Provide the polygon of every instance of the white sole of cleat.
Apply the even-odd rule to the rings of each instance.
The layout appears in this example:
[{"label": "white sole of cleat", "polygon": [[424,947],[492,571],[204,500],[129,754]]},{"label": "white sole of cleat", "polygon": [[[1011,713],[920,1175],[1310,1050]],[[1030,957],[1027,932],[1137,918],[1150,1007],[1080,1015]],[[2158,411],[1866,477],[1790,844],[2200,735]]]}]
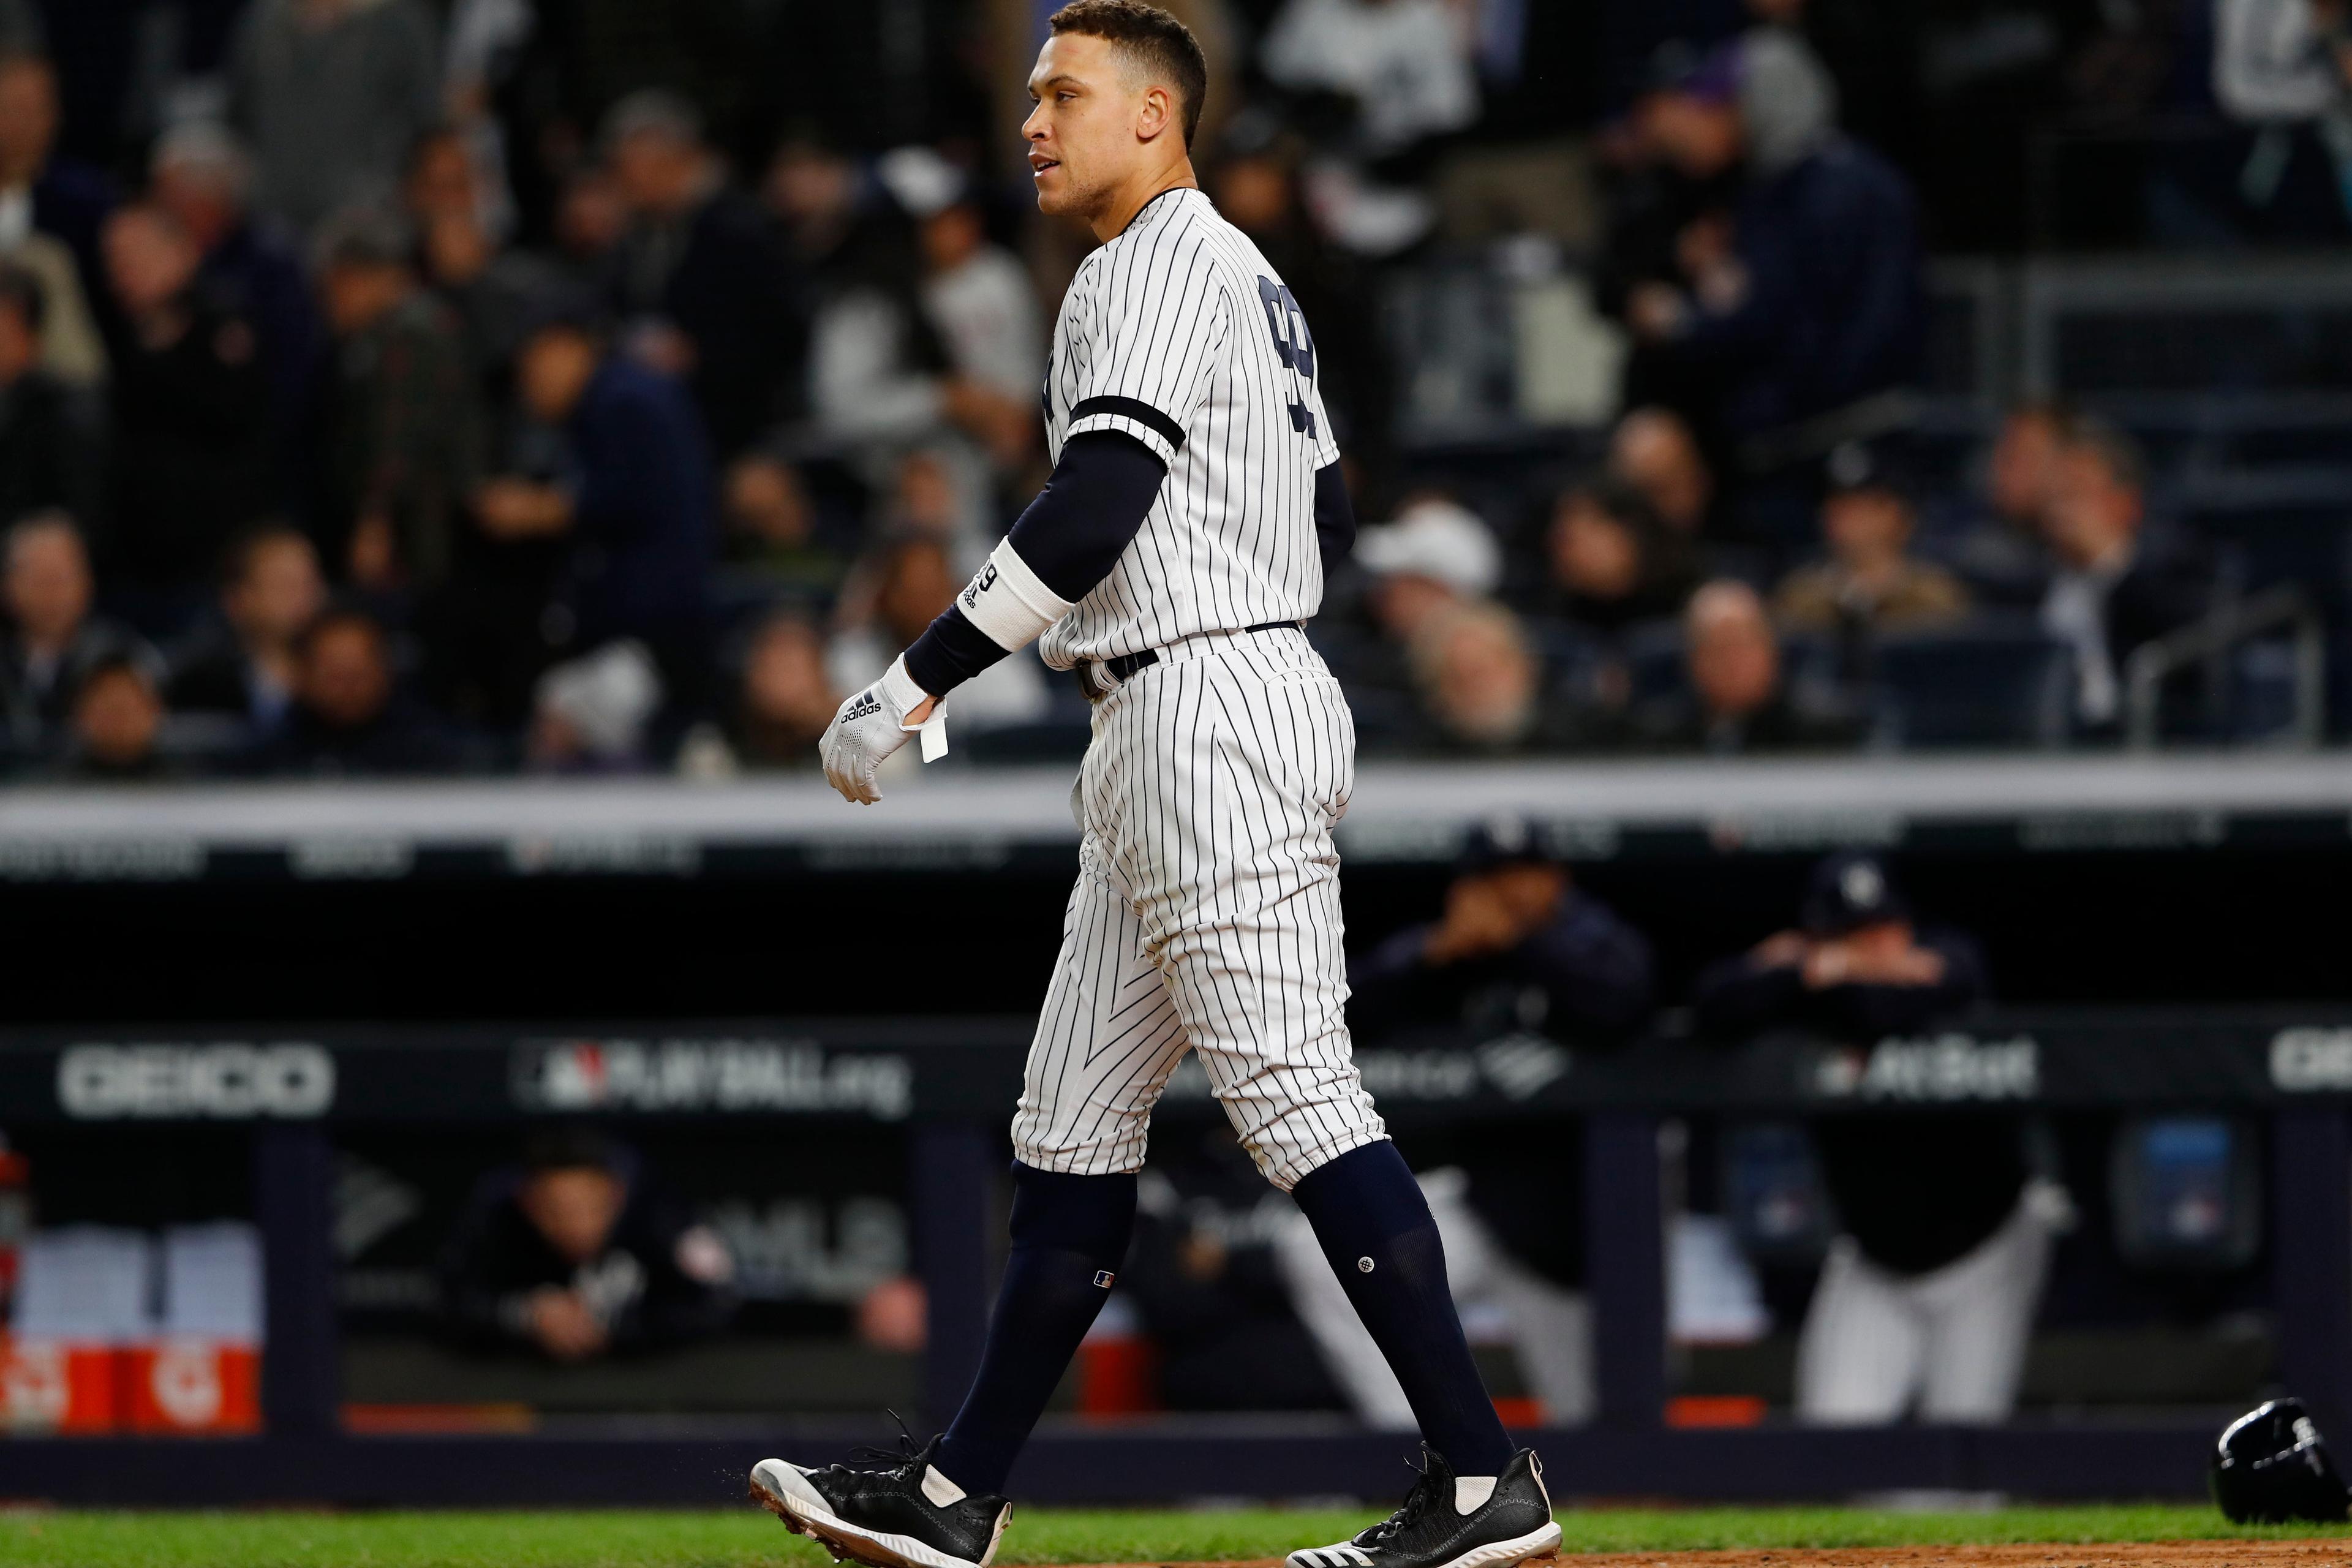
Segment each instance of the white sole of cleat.
[{"label": "white sole of cleat", "polygon": [[[1526,1535],[1478,1547],[1435,1568],[1502,1568],[1551,1557],[1563,1541],[1562,1530],[1555,1521]],[[1293,1552],[1286,1559],[1286,1568],[1344,1568],[1370,1561],[1360,1549],[1345,1544]]]},{"label": "white sole of cleat", "polygon": [[854,1562],[866,1568],[988,1568],[1012,1512],[1008,1506],[999,1517],[987,1551],[977,1563],[940,1552],[908,1536],[884,1531],[869,1531],[838,1518],[798,1467],[772,1458],[756,1464],[751,1475],[751,1496],[794,1533],[806,1534],[828,1550],[836,1563]]}]

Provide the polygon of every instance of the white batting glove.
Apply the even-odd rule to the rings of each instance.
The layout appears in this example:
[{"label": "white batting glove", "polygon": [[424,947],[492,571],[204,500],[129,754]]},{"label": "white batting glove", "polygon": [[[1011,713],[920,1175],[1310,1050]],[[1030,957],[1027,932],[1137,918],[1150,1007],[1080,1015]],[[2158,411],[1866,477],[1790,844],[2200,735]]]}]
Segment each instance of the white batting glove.
[{"label": "white batting glove", "polygon": [[875,782],[877,768],[926,726],[907,724],[907,714],[930,698],[906,670],[902,656],[876,682],[845,700],[823,736],[819,746],[827,780],[847,801],[870,805],[882,798]]}]

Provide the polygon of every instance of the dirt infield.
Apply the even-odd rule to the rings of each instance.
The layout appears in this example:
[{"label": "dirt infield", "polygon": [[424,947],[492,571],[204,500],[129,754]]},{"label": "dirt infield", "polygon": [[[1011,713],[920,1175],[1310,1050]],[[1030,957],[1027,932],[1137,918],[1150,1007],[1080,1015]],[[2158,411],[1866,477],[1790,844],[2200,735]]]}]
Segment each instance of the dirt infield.
[{"label": "dirt infield", "polygon": [[[2200,1541],[2089,1544],[1985,1544],[1958,1546],[1742,1550],[1586,1554],[1570,1553],[1550,1561],[1564,1568],[2333,1568],[2352,1564],[2352,1540],[2336,1538],[2304,1541]],[[1256,1562],[1152,1564],[1089,1564],[1080,1568],[1281,1568],[1277,1559]],[[1545,1559],[1530,1568],[1544,1568]]]}]

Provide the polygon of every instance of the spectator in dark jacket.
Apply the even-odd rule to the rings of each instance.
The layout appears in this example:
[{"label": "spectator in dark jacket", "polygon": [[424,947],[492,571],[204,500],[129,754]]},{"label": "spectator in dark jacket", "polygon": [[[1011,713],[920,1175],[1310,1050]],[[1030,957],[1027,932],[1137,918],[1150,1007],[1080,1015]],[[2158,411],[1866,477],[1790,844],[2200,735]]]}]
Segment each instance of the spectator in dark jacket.
[{"label": "spectator in dark jacket", "polygon": [[[1916,1402],[1925,1421],[1997,1421],[2011,1409],[2047,1258],[2050,1226],[2030,1191],[2019,1121],[2011,1115],[1941,1111],[1822,1118],[1813,1131],[1824,1177],[1844,1227],[1814,1294],[1801,1343],[1797,1404],[1805,1419],[1832,1423],[1896,1421]],[[1697,1022],[1707,1034],[1736,1040],[1775,1027],[1801,1027],[1862,1048],[1951,1019],[1986,994],[1984,969],[1975,943],[1958,931],[1915,927],[1907,906],[1875,858],[1843,853],[1814,868],[1800,925],[1704,972],[1696,994]]]},{"label": "spectator in dark jacket", "polygon": [[1403,929],[1350,963],[1351,1014],[1360,1031],[1370,1035],[1402,1025],[1459,1022],[1478,1030],[1540,1029],[1568,1039],[1620,1041],[1641,1026],[1653,1006],[1654,960],[1648,941],[1598,900],[1576,888],[1567,868],[1546,852],[1533,826],[1507,821],[1478,829],[1456,870],[1441,920]]},{"label": "spectator in dark jacket", "polygon": [[798,271],[758,204],[729,185],[718,160],[703,143],[699,118],[691,106],[667,93],[647,90],[622,100],[608,118],[603,135],[618,187],[631,220],[612,258],[611,303],[630,324],[630,352],[688,383],[719,458],[731,458],[798,401],[805,336],[805,308]]},{"label": "spectator in dark jacket", "polygon": [[1696,582],[1696,552],[1689,539],[1666,528],[1644,497],[1627,484],[1603,478],[1570,488],[1557,498],[1544,539],[1547,574],[1535,610],[1559,616],[1596,633],[1614,633],[1638,622],[1678,614]]},{"label": "spectator in dark jacket", "polygon": [[1704,182],[1744,163],[1746,177],[1727,216],[1703,218],[1686,228],[1676,245],[1685,287],[1649,283],[1633,289],[1625,307],[1634,332],[1709,375],[1718,389],[1721,426],[1734,439],[1775,431],[1910,382],[1918,373],[1925,318],[1916,203],[1903,176],[1875,153],[1814,122],[1782,125],[1781,117],[1811,111],[1764,82],[1746,79],[1746,53],[1737,39],[1722,47],[1680,82],[1648,98],[1643,110],[1643,133],[1654,151],[1692,180]]},{"label": "spectator in dark jacket", "polygon": [[579,316],[560,314],[529,336],[518,363],[518,393],[524,415],[556,437],[559,447],[549,472],[493,478],[478,493],[475,509],[483,531],[496,543],[527,548],[538,541],[559,541],[564,551],[556,585],[557,622],[570,634],[556,654],[586,649],[615,637],[638,637],[655,653],[670,693],[697,699],[705,689],[707,580],[716,552],[716,518],[708,454],[692,405],[674,382],[613,353]]},{"label": "spectator in dark jacket", "polygon": [[271,463],[268,380],[251,319],[213,298],[196,280],[201,255],[183,225],[158,205],[137,205],[120,210],[108,223],[104,240],[113,290],[126,321],[126,339],[115,366],[112,518],[106,550],[110,586],[134,593],[159,622],[177,623],[199,606],[229,538],[272,506],[277,491]]},{"label": "spectator in dark jacket", "polygon": [[0,647],[0,697],[5,697],[9,744],[21,755],[37,754],[54,745],[85,677],[102,661],[120,656],[152,658],[143,643],[124,626],[92,614],[93,583],[88,552],[70,517],[51,510],[20,520],[7,530],[0,587],[10,621],[5,647]]},{"label": "spectator in dark jacket", "polygon": [[2032,605],[2045,595],[2053,564],[2048,543],[2047,516],[2066,439],[2078,416],[2055,401],[2028,400],[2010,406],[1984,458],[1982,495],[1967,500],[1972,511],[1945,547],[1948,559],[1980,596],[2004,605]]},{"label": "spectator in dark jacket", "polygon": [[731,1258],[719,1238],[660,1190],[635,1155],[592,1134],[567,1131],[534,1138],[520,1165],[494,1172],[478,1183],[444,1251],[439,1268],[443,1319],[453,1334],[479,1349],[528,1349],[564,1364],[659,1348],[710,1334],[725,1327],[733,1310]]},{"label": "spectator in dark jacket", "polygon": [[1723,754],[1843,748],[1854,744],[1859,731],[1850,716],[1799,699],[1788,689],[1779,644],[1759,596],[1744,583],[1722,578],[1698,589],[1684,614],[1687,685],[1685,691],[1635,715],[1635,727],[1644,743],[1664,749]]},{"label": "spectator in dark jacket", "polygon": [[2145,501],[2145,468],[2137,446],[2120,430],[2093,419],[2071,422],[2054,463],[2043,525],[2057,566],[2042,602],[2040,619],[2046,631],[2074,647],[2077,675],[2075,711],[2079,725],[2092,733],[2113,733],[2121,726],[2126,664],[2135,650],[2200,617],[2210,603],[2211,579],[2209,564],[2183,533],[2150,526]]},{"label": "spectator in dark jacket", "polygon": [[472,368],[456,321],[436,296],[421,289],[411,265],[408,227],[388,214],[360,212],[333,220],[323,240],[322,292],[337,347],[321,478],[320,531],[352,582],[368,590],[431,590],[450,570],[461,510],[480,475],[484,433]]},{"label": "spectator in dark jacket", "polygon": [[321,325],[302,260],[294,244],[273,222],[250,211],[251,160],[236,134],[211,121],[193,121],[164,132],[150,156],[150,196],[177,218],[202,253],[198,282],[216,299],[254,323],[269,384],[282,474],[293,475],[300,415],[322,345]]},{"label": "spectator in dark jacket", "polygon": [[225,570],[217,620],[205,627],[173,662],[166,694],[174,711],[214,715],[236,722],[256,739],[274,733],[289,715],[297,680],[297,641],[324,606],[325,591],[315,551],[305,534],[283,524],[261,526],[233,543]]},{"label": "spectator in dark jacket", "polygon": [[255,758],[260,772],[311,776],[411,774],[447,771],[460,761],[455,746],[432,716],[398,689],[383,626],[362,611],[345,608],[325,611],[306,628],[296,647],[295,705],[285,725],[259,749]]},{"label": "spectator in dark jacket", "polygon": [[38,279],[16,267],[0,264],[0,523],[45,509],[60,509],[77,516],[91,516],[96,511],[99,454],[89,412],[65,385],[42,367],[46,298]]},{"label": "spectator in dark jacket", "polygon": [[512,362],[541,300],[562,284],[562,275],[550,261],[505,245],[489,219],[482,174],[464,132],[445,127],[422,137],[410,154],[404,187],[406,214],[416,228],[423,280],[446,304],[460,324],[479,387],[486,396],[501,404],[511,389]]}]

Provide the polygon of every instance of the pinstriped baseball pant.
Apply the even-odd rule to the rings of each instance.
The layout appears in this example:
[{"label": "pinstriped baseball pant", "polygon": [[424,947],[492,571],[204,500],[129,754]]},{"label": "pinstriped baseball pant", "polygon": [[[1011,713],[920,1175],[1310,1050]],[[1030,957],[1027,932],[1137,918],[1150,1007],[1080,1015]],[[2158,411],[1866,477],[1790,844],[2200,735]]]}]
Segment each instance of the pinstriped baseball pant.
[{"label": "pinstriped baseball pant", "polygon": [[1347,993],[1333,826],[1344,813],[1353,776],[1353,723],[1339,688],[1301,632],[1288,629],[1178,643],[1099,702],[1073,803],[1082,831],[1079,875],[1066,910],[1062,947],[1029,1057],[1013,1131],[1017,1158],[1036,1169],[1077,1173],[1129,1173],[1143,1164],[1150,1111],[1184,1052],[1194,1049],[1243,1143],[1270,1182],[1286,1191],[1320,1164],[1387,1134],[1354,1066],[1343,1009]]}]

